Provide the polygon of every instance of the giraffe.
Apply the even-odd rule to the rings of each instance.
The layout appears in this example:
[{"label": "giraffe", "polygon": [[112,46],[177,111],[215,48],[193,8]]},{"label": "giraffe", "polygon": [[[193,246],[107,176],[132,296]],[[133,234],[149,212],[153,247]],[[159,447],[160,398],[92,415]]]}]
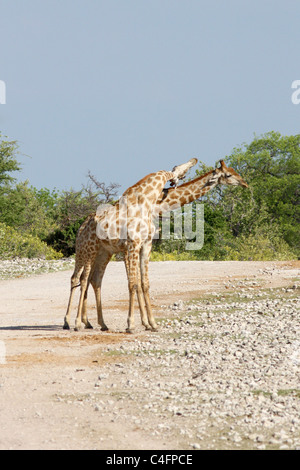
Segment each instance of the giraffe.
[{"label": "giraffe", "polygon": [[[91,327],[86,317],[82,315],[83,306],[86,301],[89,277],[93,270],[94,261],[102,246],[110,255],[121,251],[126,252],[126,262],[128,279],[129,299],[128,324],[127,331],[131,331],[134,318],[134,300],[135,290],[140,297],[138,269],[138,264],[141,248],[145,240],[153,236],[154,230],[151,210],[159,197],[167,181],[175,186],[191,167],[197,163],[197,159],[191,159],[186,163],[174,167],[171,172],[161,171],[148,175],[134,185],[127,189],[115,205],[108,205],[88,217],[79,229],[76,239],[76,255],[74,272],[71,278],[71,287],[67,311],[64,322],[64,329],[70,329],[69,319],[73,297],[74,289],[79,284],[81,288],[76,320],[75,325],[75,331],[80,330],[82,320],[87,328]],[[151,326],[155,328],[155,322]]]},{"label": "giraffe", "polygon": [[[223,160],[220,160],[220,167],[210,171],[194,179],[179,186],[164,189],[153,211],[153,217],[157,217],[160,214],[179,208],[196,200],[203,196],[209,191],[218,185],[228,185],[241,186],[247,188],[247,184],[235,170],[226,166]],[[98,322],[102,330],[107,330],[103,317],[101,298],[101,286],[106,267],[110,260],[112,255],[102,246],[96,258],[94,268],[90,278],[90,282],[94,290],[96,299]],[[145,259],[149,259],[152,246],[152,239],[143,244],[143,252],[140,259],[141,265],[141,270],[144,270],[143,277],[144,286],[143,290],[146,303],[148,300],[149,292],[148,269],[147,263],[142,265]],[[138,292],[138,298],[142,322],[146,329],[150,328],[145,318],[143,305],[142,292]],[[83,315],[85,322],[90,324],[87,319],[87,305],[85,301],[83,309]],[[125,252],[125,267],[127,263]],[[157,330],[156,326],[151,330]]]}]

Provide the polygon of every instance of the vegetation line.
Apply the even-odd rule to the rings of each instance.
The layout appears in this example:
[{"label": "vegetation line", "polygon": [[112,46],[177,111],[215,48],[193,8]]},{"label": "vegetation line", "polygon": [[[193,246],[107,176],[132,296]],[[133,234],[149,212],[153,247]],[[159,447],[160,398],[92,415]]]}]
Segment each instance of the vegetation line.
[{"label": "vegetation line", "polygon": [[[283,136],[273,131],[260,136],[255,136],[252,142],[233,149],[231,154],[223,158],[227,166],[233,167],[249,185],[249,190],[227,186],[218,186],[206,196],[193,204],[204,203],[204,247],[200,250],[186,251],[186,238],[176,239],[171,227],[171,238],[167,240],[154,240],[151,258],[153,261],[170,260],[287,260],[300,258],[300,205],[299,201],[300,189],[300,135]],[[41,258],[53,260],[74,255],[76,233],[87,215],[95,211],[99,203],[113,203],[116,199],[119,185],[115,183],[107,185],[89,173],[87,183],[79,190],[58,191],[54,188],[44,188],[38,189],[30,185],[29,181],[17,182],[12,174],[22,170],[18,161],[18,143],[3,137],[0,132],[0,260],[11,259],[16,257]],[[204,163],[200,162],[191,179],[210,170]]]}]

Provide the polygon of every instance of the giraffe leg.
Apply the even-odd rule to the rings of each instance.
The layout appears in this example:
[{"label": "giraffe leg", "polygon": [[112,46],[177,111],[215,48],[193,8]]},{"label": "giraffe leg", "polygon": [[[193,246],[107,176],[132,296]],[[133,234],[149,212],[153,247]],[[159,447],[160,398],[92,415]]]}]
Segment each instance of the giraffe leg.
[{"label": "giraffe leg", "polygon": [[70,315],[72,303],[73,298],[76,286],[77,287],[79,287],[79,277],[83,268],[82,266],[76,266],[76,264],[75,263],[75,268],[71,278],[71,286],[70,293],[67,310],[64,320],[63,330],[64,329],[70,329]]},{"label": "giraffe leg", "polygon": [[146,312],[145,304],[145,300],[143,291],[141,283],[141,273],[139,267],[138,268],[138,280],[137,295],[140,312],[142,325],[144,326],[146,330],[150,330],[152,329],[148,321],[147,310]]},{"label": "giraffe leg", "polygon": [[77,287],[75,286],[73,287],[71,287],[71,289],[68,304],[67,310],[66,314],[64,318],[64,322],[63,329],[70,329],[70,315],[72,303],[73,298],[74,294],[74,289]]},{"label": "giraffe leg", "polygon": [[[85,325],[86,330],[87,329],[93,329],[93,327],[89,321],[87,315],[87,297],[88,289],[91,282],[96,296],[97,312],[99,303],[100,301],[100,310],[101,308],[101,296],[99,301],[98,298],[99,300],[100,291],[98,295],[98,290],[97,283],[99,283],[99,292],[100,290],[104,270],[101,277],[99,281],[98,276],[98,269],[102,267],[101,266],[102,264],[100,260],[98,261],[99,256],[95,262],[93,266],[93,269],[91,269],[87,284],[87,286],[83,300],[81,317],[82,315],[82,321]],[[106,266],[105,264],[104,271]],[[98,314],[98,318],[99,320],[99,316]]]},{"label": "giraffe leg", "polygon": [[142,288],[144,295],[149,323],[151,327],[152,331],[158,331],[158,327],[153,316],[149,290],[149,276],[148,271],[150,254],[152,246],[152,240],[148,240],[143,246],[141,252],[140,262],[141,270],[141,282]]},{"label": "giraffe leg", "polygon": [[138,284],[139,280],[138,275],[138,265],[140,246],[132,242],[128,244],[128,276],[129,298],[128,326],[126,330],[128,333],[132,333],[134,329],[134,303],[135,293],[138,289]]},{"label": "giraffe leg", "polygon": [[101,289],[102,281],[105,271],[106,267],[109,262],[111,258],[111,254],[104,250],[98,254],[96,259],[94,267],[93,272],[90,278],[94,291],[96,300],[97,310],[98,323],[101,327],[102,332],[109,330],[104,321],[103,317],[101,297]]},{"label": "giraffe leg", "polygon": [[108,328],[105,323],[103,317],[102,305],[101,298],[101,287],[95,286],[93,285],[94,290],[95,294],[96,301],[97,307],[97,313],[98,323],[101,327],[101,331],[106,331],[109,329]]},{"label": "giraffe leg", "polygon": [[91,268],[91,264],[87,266],[86,265],[80,279],[81,289],[78,308],[77,315],[75,323],[75,331],[79,331],[81,327],[82,315],[82,310],[84,302],[84,300],[87,294],[86,295],[88,284],[88,279]]},{"label": "giraffe leg", "polygon": [[85,329],[93,329],[93,327],[89,321],[87,317],[87,297],[89,284],[88,284],[84,295],[82,309],[82,322],[84,323],[85,327]]},{"label": "giraffe leg", "polygon": [[[143,292],[141,287],[140,276],[139,266],[137,266],[137,275],[138,279],[137,288],[137,296],[139,307],[141,318],[142,325],[145,326],[146,330],[151,330],[151,328],[148,322],[147,313],[145,307],[144,297]],[[126,252],[124,256],[124,260],[127,274],[128,281],[129,279],[129,268],[128,253]]]}]

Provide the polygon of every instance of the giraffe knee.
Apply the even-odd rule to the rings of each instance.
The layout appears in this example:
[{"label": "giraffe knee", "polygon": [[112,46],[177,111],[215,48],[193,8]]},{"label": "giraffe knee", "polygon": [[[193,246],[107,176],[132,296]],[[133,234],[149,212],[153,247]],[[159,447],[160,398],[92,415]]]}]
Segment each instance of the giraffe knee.
[{"label": "giraffe knee", "polygon": [[79,287],[80,284],[79,279],[78,277],[74,277],[74,279],[72,276],[71,281],[71,289],[73,289],[77,287]]},{"label": "giraffe knee", "polygon": [[149,292],[150,287],[149,282],[143,282],[142,280],[142,288],[143,292]]},{"label": "giraffe knee", "polygon": [[136,283],[129,283],[129,290],[132,291],[137,291],[138,289],[138,284]]}]

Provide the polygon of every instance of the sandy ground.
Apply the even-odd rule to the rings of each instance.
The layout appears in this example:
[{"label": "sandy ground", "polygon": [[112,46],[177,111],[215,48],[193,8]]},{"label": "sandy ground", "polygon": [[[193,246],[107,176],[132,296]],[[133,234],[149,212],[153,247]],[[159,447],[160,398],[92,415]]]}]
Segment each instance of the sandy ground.
[{"label": "sandy ground", "polygon": [[[102,333],[97,325],[93,292],[89,293],[89,318],[95,329],[76,332],[63,330],[62,326],[68,299],[71,270],[10,280],[0,281],[0,449],[171,449],[190,448],[188,444],[168,433],[155,433],[163,424],[158,415],[148,415],[145,430],[140,405],[130,399],[130,394],[121,400],[116,392],[117,378],[99,396],[99,375],[107,379],[114,367],[121,368],[126,376],[127,365],[134,365],[134,357],[123,357],[120,353],[120,345],[138,341],[142,343],[157,334],[163,339],[164,329],[158,333],[145,332],[140,324],[138,311],[136,309],[136,332],[132,335],[125,334],[128,296],[124,265],[120,262],[112,262],[108,267],[103,283],[103,301],[105,322],[111,330]],[[228,292],[236,280],[254,281],[253,290],[290,286],[299,276],[300,262],[208,262],[154,262],[150,267],[151,295],[156,318],[172,316],[172,312],[163,307],[180,300],[185,301],[216,293]],[[72,326],[75,321],[76,300],[73,307]],[[138,418],[129,420],[128,416]]]}]

